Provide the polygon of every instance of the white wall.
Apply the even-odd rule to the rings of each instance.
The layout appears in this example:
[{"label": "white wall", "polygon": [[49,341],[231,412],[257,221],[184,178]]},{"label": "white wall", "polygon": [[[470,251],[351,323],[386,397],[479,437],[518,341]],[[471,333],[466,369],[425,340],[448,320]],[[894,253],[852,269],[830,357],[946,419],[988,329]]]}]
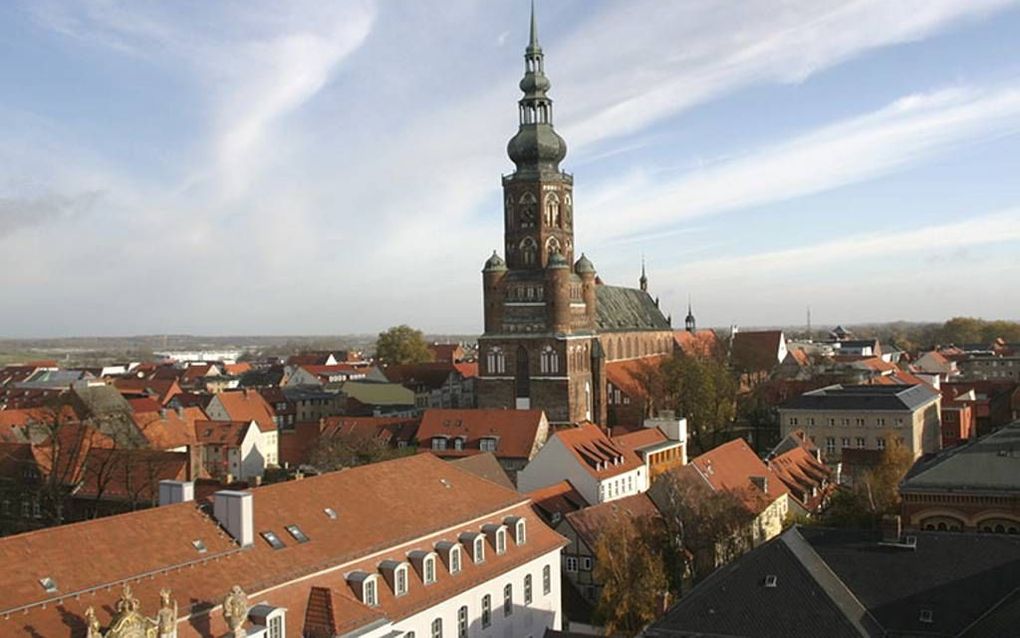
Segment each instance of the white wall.
[{"label": "white wall", "polygon": [[576,458],[557,437],[553,435],[522,471],[518,473],[517,480],[519,492],[528,492],[555,484],[568,479],[583,497],[591,504],[598,503],[598,482],[585,468],[581,467]]},{"label": "white wall", "polygon": [[[410,617],[362,634],[365,638],[377,638],[405,635],[413,630],[416,638],[430,638],[432,621],[442,617],[444,638],[457,637],[458,609],[466,605],[468,609],[468,635],[472,637],[525,638],[542,638],[547,628],[559,630],[562,624],[560,568],[560,550],[557,549],[429,608]],[[492,599],[491,625],[483,630],[481,626],[481,600],[487,593]],[[513,585],[513,610],[511,616],[503,616],[503,588],[508,583]],[[524,605],[524,578],[527,573],[532,576],[532,603]],[[542,577],[543,567],[550,566],[551,586],[549,594],[544,594]],[[422,587],[419,581],[415,586]]]}]

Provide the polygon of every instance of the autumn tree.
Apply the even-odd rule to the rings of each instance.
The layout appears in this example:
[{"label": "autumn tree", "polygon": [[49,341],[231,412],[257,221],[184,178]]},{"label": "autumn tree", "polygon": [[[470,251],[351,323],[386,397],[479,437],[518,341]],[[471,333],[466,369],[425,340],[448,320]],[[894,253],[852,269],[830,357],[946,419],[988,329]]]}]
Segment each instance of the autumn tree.
[{"label": "autumn tree", "polygon": [[664,361],[657,367],[646,365],[640,368],[636,378],[643,386],[649,398],[651,411],[671,410],[676,414],[687,418],[692,448],[696,451],[706,451],[728,439],[736,408],[736,381],[723,362],[712,357],[700,357],[678,354]]},{"label": "autumn tree", "polygon": [[376,359],[387,365],[396,365],[412,363],[421,363],[433,360],[433,355],[422,332],[406,325],[394,326],[379,334],[376,344]]},{"label": "autumn tree", "polygon": [[823,515],[823,524],[840,527],[873,527],[881,520],[882,515],[898,513],[900,505],[898,486],[914,461],[913,456],[905,446],[893,446],[884,450],[878,464],[855,479],[852,489],[839,490],[833,496],[828,507]]},{"label": "autumn tree", "polygon": [[668,583],[661,552],[663,545],[661,521],[647,517],[620,515],[601,530],[595,549],[595,564],[594,579],[603,586],[595,613],[603,624],[607,635],[623,634],[632,636],[657,617],[661,598],[667,593]]},{"label": "autumn tree", "polygon": [[[729,490],[713,490],[697,475],[685,468],[662,474],[648,493],[663,516],[675,564],[686,563],[686,569],[696,581],[712,572],[718,564],[732,559],[751,546],[753,515],[738,492]],[[679,578],[685,569],[671,569],[674,578]],[[681,584],[674,582],[674,588],[679,589]]]}]

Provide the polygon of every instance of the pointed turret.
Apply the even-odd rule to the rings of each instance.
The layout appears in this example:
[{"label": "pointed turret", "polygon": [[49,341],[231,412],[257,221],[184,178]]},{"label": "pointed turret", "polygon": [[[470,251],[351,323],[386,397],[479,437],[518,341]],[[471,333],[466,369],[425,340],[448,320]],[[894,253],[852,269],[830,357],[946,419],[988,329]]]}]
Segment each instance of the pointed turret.
[{"label": "pointed turret", "polygon": [[695,318],[692,311],[692,306],[690,297],[689,295],[688,304],[688,311],[687,315],[685,319],[685,328],[687,332],[692,333],[696,332],[696,323]]},{"label": "pointed turret", "polygon": [[648,279],[646,274],[645,263],[644,258],[642,258],[642,262],[641,275],[639,281],[640,290],[647,292],[648,288]]}]

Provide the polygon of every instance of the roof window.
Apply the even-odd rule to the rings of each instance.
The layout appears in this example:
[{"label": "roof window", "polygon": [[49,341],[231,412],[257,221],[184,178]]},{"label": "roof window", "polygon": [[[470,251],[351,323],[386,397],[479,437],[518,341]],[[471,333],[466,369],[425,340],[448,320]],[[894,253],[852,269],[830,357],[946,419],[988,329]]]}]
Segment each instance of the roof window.
[{"label": "roof window", "polygon": [[57,586],[55,582],[52,578],[48,577],[43,578],[38,581],[47,593],[56,593],[58,590]]},{"label": "roof window", "polygon": [[338,516],[336,511],[332,508],[327,507],[323,510],[327,517],[332,520],[337,520]]},{"label": "roof window", "polygon": [[271,531],[264,531],[259,533],[272,548],[277,550],[285,548],[285,545],[275,533]]},{"label": "roof window", "polygon": [[764,585],[767,588],[777,588],[777,576],[774,574],[769,574],[765,576]]},{"label": "roof window", "polygon": [[309,541],[309,539],[299,527],[295,525],[289,525],[285,527],[288,532],[294,539],[300,543],[305,543]]},{"label": "roof window", "polygon": [[919,621],[925,623],[933,623],[933,611],[930,609],[920,609],[920,616]]},{"label": "roof window", "polygon": [[192,541],[193,547],[200,553],[207,553],[207,548],[204,542],[200,538]]}]

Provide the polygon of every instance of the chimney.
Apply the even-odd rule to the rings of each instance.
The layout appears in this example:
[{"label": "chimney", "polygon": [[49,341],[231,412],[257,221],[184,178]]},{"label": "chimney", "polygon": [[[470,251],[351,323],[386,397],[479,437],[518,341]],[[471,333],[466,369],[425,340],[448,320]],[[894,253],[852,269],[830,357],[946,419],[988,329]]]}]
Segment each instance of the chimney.
[{"label": "chimney", "polygon": [[252,546],[254,538],[253,501],[251,492],[228,490],[221,490],[213,493],[214,516],[221,526],[243,547]]},{"label": "chimney", "polygon": [[159,505],[162,506],[185,502],[189,502],[194,500],[194,483],[190,481],[166,480],[161,480],[159,483]]},{"label": "chimney", "polygon": [[884,515],[881,522],[882,541],[888,543],[899,543],[902,533],[901,517],[898,515]]}]

